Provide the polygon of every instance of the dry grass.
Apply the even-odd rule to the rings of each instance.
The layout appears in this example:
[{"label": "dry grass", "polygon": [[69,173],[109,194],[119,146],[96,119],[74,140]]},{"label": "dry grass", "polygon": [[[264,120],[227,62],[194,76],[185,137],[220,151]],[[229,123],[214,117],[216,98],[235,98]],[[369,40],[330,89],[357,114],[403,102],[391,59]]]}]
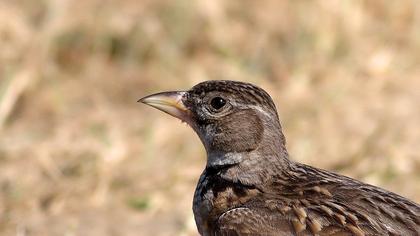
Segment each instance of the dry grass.
[{"label": "dry grass", "polygon": [[293,159],[349,175],[420,201],[420,78],[420,3],[416,1],[274,1],[221,1],[83,0],[3,0],[0,6],[0,235],[196,235],[190,207],[195,184],[205,162],[204,150],[191,130],[174,119],[135,102],[140,96],[163,90],[188,88],[200,81],[211,79],[229,79],[253,82],[267,89],[276,101],[288,140],[288,146]]}]

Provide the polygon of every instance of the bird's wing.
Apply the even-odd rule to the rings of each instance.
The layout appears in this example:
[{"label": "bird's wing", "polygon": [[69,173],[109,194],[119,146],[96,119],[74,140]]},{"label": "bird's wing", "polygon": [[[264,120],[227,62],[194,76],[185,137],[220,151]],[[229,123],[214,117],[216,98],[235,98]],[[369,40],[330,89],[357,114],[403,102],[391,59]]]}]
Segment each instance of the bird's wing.
[{"label": "bird's wing", "polygon": [[218,219],[216,226],[215,235],[220,236],[249,236],[254,235],[258,236],[269,235],[293,235],[293,230],[288,224],[280,225],[282,223],[280,221],[278,225],[273,225],[272,219],[269,215],[255,209],[241,207],[232,209],[222,214]]},{"label": "bird's wing", "polygon": [[325,236],[361,236],[365,234],[356,227],[349,226],[345,227],[324,221],[313,218],[311,219],[307,216],[304,220],[303,224],[296,216],[278,214],[274,215],[265,213],[257,209],[251,209],[242,207],[230,210],[221,215],[219,218],[216,226],[215,235],[220,236],[249,236],[253,235],[257,236],[288,235],[310,236],[314,235]]},{"label": "bird's wing", "polygon": [[[225,236],[234,235],[307,235],[332,236],[345,235],[363,236],[384,235],[419,235],[419,208],[413,203],[405,201],[395,194],[378,192],[375,196],[388,195],[381,200],[369,196],[363,188],[357,189],[352,188],[352,193],[343,190],[333,196],[328,190],[318,187],[312,192],[315,192],[311,198],[301,198],[285,199],[266,197],[255,201],[245,206],[228,210],[219,216],[215,226],[215,235]],[[371,189],[368,193],[372,194],[376,189]],[[315,196],[319,192],[323,193]]]},{"label": "bird's wing", "polygon": [[[253,198],[245,204],[238,208],[231,209],[221,214],[216,223],[215,228],[216,235],[309,235],[330,236],[346,235],[361,236],[386,235],[420,235],[420,209],[419,205],[388,191],[347,178],[323,171],[317,171],[316,174],[323,175],[324,179],[312,181],[299,181],[299,184],[291,185],[280,184],[272,186],[261,191],[261,196]],[[307,173],[312,169],[306,168]]]},{"label": "bird's wing", "polygon": [[[318,225],[319,230],[311,231],[320,235],[329,235],[330,231],[338,231],[351,232],[352,235],[420,235],[420,206],[417,204],[398,195],[374,186],[362,183],[353,179],[326,171],[307,166],[299,165],[294,177],[299,178],[299,172],[301,175],[301,180],[286,184],[279,182],[270,189],[271,193],[266,199],[271,199],[272,203],[267,204],[274,214],[279,208],[283,215],[289,215],[290,220],[294,217],[299,219],[296,224],[304,232],[308,230],[308,223],[312,222],[312,225]],[[309,228],[312,229],[310,223]]]}]

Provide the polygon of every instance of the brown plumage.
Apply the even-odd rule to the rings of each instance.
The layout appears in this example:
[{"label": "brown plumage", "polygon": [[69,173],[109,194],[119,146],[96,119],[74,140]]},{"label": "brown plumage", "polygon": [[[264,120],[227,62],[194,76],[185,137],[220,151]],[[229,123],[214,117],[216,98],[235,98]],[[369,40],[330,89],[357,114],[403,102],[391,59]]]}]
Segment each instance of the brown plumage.
[{"label": "brown plumage", "polygon": [[181,119],[189,124],[199,136],[207,151],[207,165],[199,180],[194,197],[193,208],[198,230],[203,236],[224,235],[351,235],[359,236],[376,235],[420,235],[420,206],[416,203],[386,190],[340,175],[295,162],[289,159],[275,105],[269,95],[263,90],[251,84],[231,81],[207,81],[194,86],[191,90],[184,92],[167,92],[144,97],[141,101]]}]

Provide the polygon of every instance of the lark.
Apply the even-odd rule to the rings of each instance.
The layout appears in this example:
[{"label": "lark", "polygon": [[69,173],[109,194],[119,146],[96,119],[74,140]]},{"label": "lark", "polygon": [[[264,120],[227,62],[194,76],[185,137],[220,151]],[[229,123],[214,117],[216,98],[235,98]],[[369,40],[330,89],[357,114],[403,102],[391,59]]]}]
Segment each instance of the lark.
[{"label": "lark", "polygon": [[242,82],[217,80],[202,82],[187,91],[166,92],[154,94],[138,100],[180,119],[191,126],[203,143],[207,154],[207,161],[205,169],[199,179],[194,196],[193,210],[198,231],[202,236],[255,235],[353,235],[357,236],[372,235],[420,235],[420,205],[399,195],[354,179],[293,161],[289,157],[275,104],[267,92],[252,84]]}]

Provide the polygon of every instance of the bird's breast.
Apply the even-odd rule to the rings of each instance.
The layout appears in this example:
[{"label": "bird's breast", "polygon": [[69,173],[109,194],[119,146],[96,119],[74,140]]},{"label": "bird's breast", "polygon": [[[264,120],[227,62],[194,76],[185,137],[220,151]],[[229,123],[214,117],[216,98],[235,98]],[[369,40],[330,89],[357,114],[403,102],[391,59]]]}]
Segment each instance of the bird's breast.
[{"label": "bird's breast", "polygon": [[244,186],[240,184],[229,182],[218,177],[206,175],[204,174],[201,176],[194,195],[193,206],[194,217],[200,234],[205,235],[211,234],[220,215],[234,208],[244,206],[250,203],[259,193],[257,189],[250,187]]}]

